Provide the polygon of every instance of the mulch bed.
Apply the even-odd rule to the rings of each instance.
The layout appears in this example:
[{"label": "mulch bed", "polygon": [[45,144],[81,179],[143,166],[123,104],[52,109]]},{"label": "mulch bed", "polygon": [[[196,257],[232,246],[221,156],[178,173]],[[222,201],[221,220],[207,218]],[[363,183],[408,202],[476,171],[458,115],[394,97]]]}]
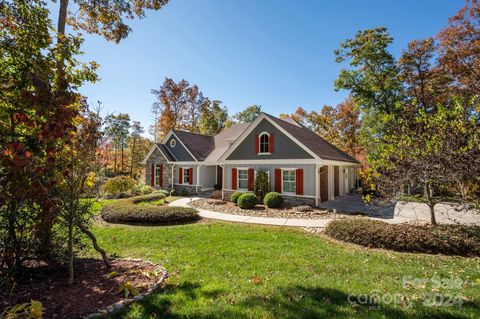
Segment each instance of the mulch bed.
[{"label": "mulch bed", "polygon": [[[106,269],[102,261],[97,259],[82,259],[76,261],[74,286],[67,286],[67,276],[65,271],[53,271],[42,265],[34,264],[27,265],[27,275],[12,288],[0,290],[0,314],[9,306],[35,300],[41,302],[43,307],[43,318],[77,318],[97,312],[126,298],[124,292],[119,292],[118,288],[121,283],[130,282],[141,294],[155,286],[162,273],[163,268],[151,263],[139,260],[122,259],[112,260],[112,269]],[[117,273],[111,277],[112,272]]]},{"label": "mulch bed", "polygon": [[299,208],[286,205],[277,209],[267,207],[263,205],[258,205],[252,209],[241,209],[233,203],[217,199],[200,199],[190,203],[191,206],[198,208],[205,209],[228,214],[247,216],[258,217],[283,218],[310,219],[322,219],[339,218],[339,215],[328,211],[316,208],[311,208],[311,210],[306,212],[300,211],[297,209]]}]

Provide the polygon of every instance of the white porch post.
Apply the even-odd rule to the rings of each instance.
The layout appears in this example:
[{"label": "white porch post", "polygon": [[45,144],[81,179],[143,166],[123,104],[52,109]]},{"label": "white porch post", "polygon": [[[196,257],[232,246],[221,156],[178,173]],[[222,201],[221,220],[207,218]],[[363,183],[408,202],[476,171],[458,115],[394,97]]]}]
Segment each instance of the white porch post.
[{"label": "white porch post", "polygon": [[319,203],[320,189],[319,180],[320,168],[320,164],[315,164],[315,206],[318,207]]},{"label": "white porch post", "polygon": [[174,178],[175,164],[172,164],[171,179],[171,189],[174,189],[174,185],[175,183]]},{"label": "white porch post", "polygon": [[328,165],[328,186],[330,198],[330,200],[334,200],[335,199],[334,190],[334,165]]},{"label": "white porch post", "polygon": [[202,165],[197,165],[197,170],[196,168],[197,174],[196,172],[197,177],[196,182],[196,193],[198,196],[198,190],[200,183],[199,185],[200,177],[200,166]]},{"label": "white porch post", "polygon": [[221,189],[222,195],[222,200],[224,200],[224,193],[225,183],[224,185],[225,181],[225,165],[223,164],[218,165],[222,168],[222,191]]}]

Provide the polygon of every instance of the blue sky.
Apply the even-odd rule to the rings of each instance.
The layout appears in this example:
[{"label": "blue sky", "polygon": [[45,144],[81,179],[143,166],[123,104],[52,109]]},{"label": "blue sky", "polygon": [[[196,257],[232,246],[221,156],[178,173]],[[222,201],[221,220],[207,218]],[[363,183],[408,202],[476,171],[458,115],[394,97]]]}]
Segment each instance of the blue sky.
[{"label": "blue sky", "polygon": [[435,35],[464,4],[465,0],[401,0],[330,1],[205,0],[170,0],[169,4],[160,11],[147,13],[147,18],[132,23],[133,32],[119,44],[110,43],[98,36],[87,35],[82,60],[94,60],[100,64],[100,82],[85,85],[80,91],[92,102],[100,100],[105,112],[129,113],[134,120],[139,120],[146,128],[153,123],[151,106],[155,99],[150,90],[159,87],[167,76],[177,81],[184,79],[199,86],[206,97],[222,100],[232,114],[251,104],[261,104],[263,110],[274,115],[293,112],[298,105],[308,110],[317,110],[326,104],[335,105],[342,101],[349,92],[334,92],[333,85],[341,67],[334,60],[334,51],[342,41],[353,36],[358,30],[386,25],[394,39],[391,51],[398,56],[409,41]]}]

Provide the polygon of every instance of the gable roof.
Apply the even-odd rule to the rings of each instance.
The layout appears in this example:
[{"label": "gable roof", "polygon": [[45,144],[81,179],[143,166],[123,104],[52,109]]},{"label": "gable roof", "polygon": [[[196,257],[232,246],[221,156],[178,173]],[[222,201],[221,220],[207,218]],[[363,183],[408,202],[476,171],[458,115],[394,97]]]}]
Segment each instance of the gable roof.
[{"label": "gable roof", "polygon": [[157,143],[157,145],[159,148],[162,154],[166,157],[169,162],[175,162],[177,161],[175,157],[173,155],[164,144],[161,144]]},{"label": "gable roof", "polygon": [[205,162],[217,162],[220,158],[228,149],[233,143],[243,132],[248,127],[250,123],[242,123],[240,124],[236,124],[230,127],[223,130],[218,134],[214,136],[214,142],[215,146],[214,149],[208,156],[205,160]]},{"label": "gable roof", "polygon": [[178,130],[173,130],[173,132],[181,141],[188,150],[193,155],[195,159],[199,161],[203,161],[212,151],[215,147],[214,141],[214,137],[212,136]]},{"label": "gable roof", "polygon": [[322,159],[326,159],[333,160],[350,162],[355,163],[359,163],[358,161],[349,155],[332,144],[328,142],[320,136],[309,129],[301,125],[295,121],[296,125],[295,125],[288,121],[266,114],[268,116],[276,123],[293,136]]}]

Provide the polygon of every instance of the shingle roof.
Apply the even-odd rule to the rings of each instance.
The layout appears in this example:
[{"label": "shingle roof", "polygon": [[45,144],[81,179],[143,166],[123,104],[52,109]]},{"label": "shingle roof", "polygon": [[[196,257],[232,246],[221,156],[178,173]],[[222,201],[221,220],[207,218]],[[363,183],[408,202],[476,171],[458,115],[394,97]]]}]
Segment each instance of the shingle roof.
[{"label": "shingle roof", "polygon": [[176,130],[172,130],[175,134],[182,142],[185,146],[193,155],[198,161],[202,161],[211,153],[215,146],[214,141],[214,137],[212,136],[205,135],[184,131]]},{"label": "shingle roof", "polygon": [[168,161],[171,162],[175,162],[176,160],[165,145],[163,144],[158,144],[157,142],[157,145],[160,149],[162,153],[166,156]]},{"label": "shingle roof", "polygon": [[323,159],[343,161],[355,163],[360,163],[349,155],[335,146],[331,144],[325,140],[317,134],[299,124],[295,125],[288,121],[266,114],[266,115],[290,134],[309,149],[317,155]]},{"label": "shingle roof", "polygon": [[205,160],[205,162],[216,162],[230,146],[243,132],[249,125],[251,123],[243,123],[241,124],[236,124],[229,128],[224,129],[218,134],[214,136],[214,140],[215,146],[214,150],[211,152]]}]

